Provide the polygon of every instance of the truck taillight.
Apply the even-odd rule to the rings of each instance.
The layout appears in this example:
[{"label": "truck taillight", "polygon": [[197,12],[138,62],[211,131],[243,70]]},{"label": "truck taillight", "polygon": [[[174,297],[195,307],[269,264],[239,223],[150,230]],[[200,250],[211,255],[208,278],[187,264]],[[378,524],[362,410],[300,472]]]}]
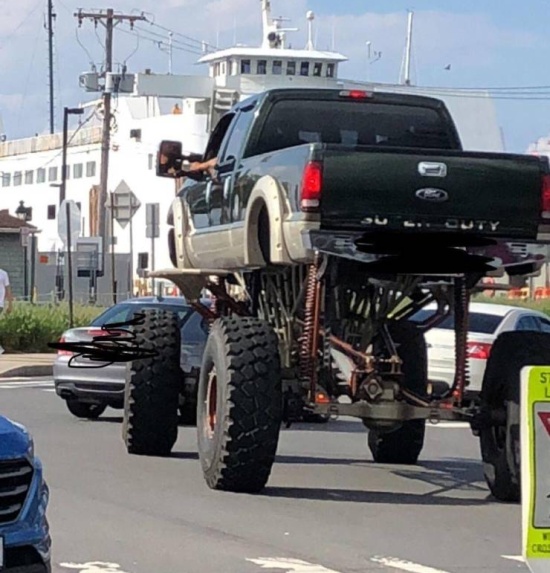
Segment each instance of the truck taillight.
[{"label": "truck taillight", "polygon": [[541,200],[541,205],[542,217],[546,219],[550,219],[550,174],[545,174],[542,179]]},{"label": "truck taillight", "polygon": [[343,90],[339,92],[339,96],[354,99],[365,99],[369,98],[373,96],[373,92],[368,92],[364,90]]},{"label": "truck taillight", "polygon": [[469,342],[467,348],[467,358],[486,360],[489,358],[491,350],[491,343]]},{"label": "truck taillight", "polygon": [[300,200],[300,206],[302,211],[307,212],[315,212],[319,210],[322,187],[322,163],[318,161],[309,161],[306,166],[303,173]]}]

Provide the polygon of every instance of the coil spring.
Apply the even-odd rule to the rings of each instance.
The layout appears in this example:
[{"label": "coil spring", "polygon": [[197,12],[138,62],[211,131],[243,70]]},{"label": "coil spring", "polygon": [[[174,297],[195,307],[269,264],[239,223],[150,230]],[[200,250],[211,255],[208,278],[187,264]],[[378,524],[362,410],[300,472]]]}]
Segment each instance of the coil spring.
[{"label": "coil spring", "polygon": [[469,295],[467,290],[465,277],[460,277],[456,279],[454,297],[455,303],[455,381],[453,391],[453,398],[460,404],[464,389],[467,385],[469,380],[469,369],[467,357],[468,329],[468,317]]},{"label": "coil spring", "polygon": [[302,334],[300,338],[300,373],[303,378],[311,379],[314,373],[314,361],[312,358],[312,351],[316,327],[315,322],[315,311],[317,283],[317,274],[319,263],[319,259],[317,254],[314,263],[309,266],[307,273],[307,278],[305,298],[305,309],[304,324]]}]

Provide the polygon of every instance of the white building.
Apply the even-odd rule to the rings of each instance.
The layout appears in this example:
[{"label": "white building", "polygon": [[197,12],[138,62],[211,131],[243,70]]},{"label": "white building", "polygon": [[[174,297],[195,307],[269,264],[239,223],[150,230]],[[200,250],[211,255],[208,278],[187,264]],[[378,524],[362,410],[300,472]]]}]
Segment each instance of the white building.
[{"label": "white building", "polygon": [[[155,248],[155,268],[171,267],[165,238],[167,233],[166,214],[176,191],[174,182],[154,176],[158,142],[164,139],[182,140],[185,151],[202,153],[216,118],[238,100],[272,87],[335,88],[366,87],[365,83],[339,79],[339,64],[347,59],[339,53],[315,50],[310,39],[306,50],[290,49],[285,46],[285,33],[271,17],[269,0],[262,0],[263,44],[259,47],[238,46],[203,56],[199,61],[207,66],[209,75],[185,76],[139,73],[126,79],[134,84],[132,93],[118,94],[113,102],[108,191],[113,191],[123,179],[142,203],[133,220],[133,269],[137,268],[137,253],[151,251],[151,241],[145,237],[146,203],[160,203],[160,237]],[[38,240],[39,252],[54,252],[63,248],[58,236],[57,224],[62,154],[62,133],[0,142],[0,208],[14,212],[21,200],[33,209],[33,224],[41,230]],[[89,236],[94,229],[100,178],[102,104],[99,100],[85,105],[85,113],[81,116],[82,128],[69,132],[67,198],[76,201],[81,210],[82,236]],[[449,90],[440,90],[435,94],[421,87],[367,84],[374,90],[410,92],[436,96],[446,102],[455,120],[465,148],[471,150],[502,151],[503,144],[494,104],[487,94],[463,94]],[[130,232],[115,223],[116,253],[130,253]]]}]

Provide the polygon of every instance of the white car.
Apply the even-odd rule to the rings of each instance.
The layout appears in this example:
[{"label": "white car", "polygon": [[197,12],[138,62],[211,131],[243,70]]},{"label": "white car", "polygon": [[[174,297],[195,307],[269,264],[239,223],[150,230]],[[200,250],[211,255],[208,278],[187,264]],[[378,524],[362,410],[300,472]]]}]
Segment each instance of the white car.
[{"label": "white car", "polygon": [[[491,351],[492,344],[501,333],[509,331],[527,331],[550,332],[550,318],[544,313],[521,307],[500,304],[470,303],[468,342],[468,362],[470,383],[466,390],[468,394],[475,395],[480,392],[487,361]],[[428,379],[435,387],[441,388],[442,383],[449,387],[453,384],[455,373],[455,349],[454,318],[451,314],[441,324],[425,333],[428,353]],[[412,316],[412,320],[424,322],[436,310],[436,305],[429,305]]]}]

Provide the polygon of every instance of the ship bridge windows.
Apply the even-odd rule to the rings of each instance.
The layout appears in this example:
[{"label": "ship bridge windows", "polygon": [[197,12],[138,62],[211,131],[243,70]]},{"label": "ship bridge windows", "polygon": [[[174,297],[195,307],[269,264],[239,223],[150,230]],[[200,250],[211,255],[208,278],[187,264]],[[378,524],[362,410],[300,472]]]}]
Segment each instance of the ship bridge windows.
[{"label": "ship bridge windows", "polygon": [[335,77],[335,64],[333,63],[329,63],[328,65],[327,63],[326,76],[326,77],[333,78]]},{"label": "ship bridge windows", "polygon": [[234,76],[238,75],[239,71],[239,61],[235,59],[231,59],[233,60],[230,60],[230,73],[233,77]]},{"label": "ship bridge windows", "polygon": [[2,187],[9,187],[11,184],[11,173],[7,173],[5,172],[3,173],[2,174]]},{"label": "ship bridge windows", "polygon": [[83,177],[83,164],[81,163],[77,163],[79,164],[74,164],[73,169],[73,176],[76,180]]},{"label": "ship bridge windows", "polygon": [[241,74],[250,74],[251,72],[251,60],[249,59],[244,59],[242,60],[241,61]]},{"label": "ship bridge windows", "polygon": [[14,186],[18,186],[22,185],[22,173],[21,171],[18,171],[14,172],[13,182]]},{"label": "ship bridge windows", "polygon": [[28,170],[26,171],[25,172],[25,184],[33,184],[34,182],[34,171],[32,170]]},{"label": "ship bridge windows", "polygon": [[57,181],[58,175],[58,168],[55,166],[51,167],[49,167],[48,172],[48,180],[49,182],[53,182]]},{"label": "ship bridge windows", "polygon": [[44,183],[46,180],[46,169],[44,168],[38,168],[37,171],[37,183]]},{"label": "ship bridge windows", "polygon": [[322,68],[323,64],[320,62],[316,62],[314,63],[313,72],[313,76],[316,77],[321,77],[322,73]]},{"label": "ship bridge windows", "polygon": [[94,177],[96,174],[96,162],[94,161],[90,161],[86,163],[86,177]]},{"label": "ship bridge windows", "polygon": [[300,76],[308,76],[309,74],[310,62],[306,61],[302,61],[300,67]]},{"label": "ship bridge windows", "polygon": [[257,74],[260,75],[266,75],[267,71],[267,60],[262,59],[257,61]]},{"label": "ship bridge windows", "polygon": [[294,76],[296,73],[296,62],[294,61],[289,61],[287,62],[286,75],[289,76]]},{"label": "ship bridge windows", "polygon": [[280,60],[274,60],[272,64],[272,71],[273,75],[281,75],[282,73],[282,61]]}]

